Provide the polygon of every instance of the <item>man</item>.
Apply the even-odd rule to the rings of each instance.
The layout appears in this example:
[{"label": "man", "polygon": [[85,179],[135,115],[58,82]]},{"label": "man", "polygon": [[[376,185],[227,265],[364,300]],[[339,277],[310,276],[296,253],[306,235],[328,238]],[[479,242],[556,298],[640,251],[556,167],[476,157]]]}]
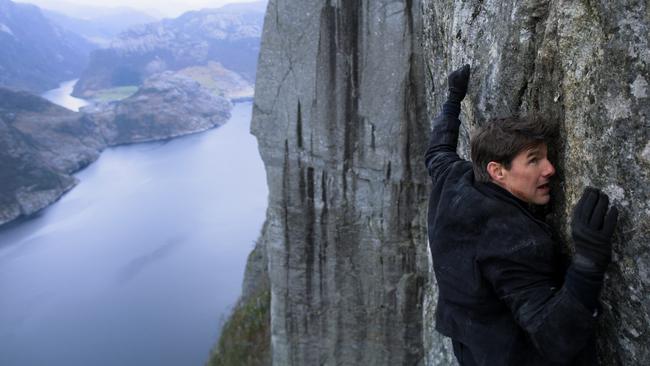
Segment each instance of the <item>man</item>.
[{"label": "man", "polygon": [[433,183],[429,206],[428,232],[435,273],[439,288],[439,297],[436,313],[436,329],[452,339],[455,355],[461,365],[593,365],[597,363],[594,348],[594,331],[598,309],[598,297],[605,271],[611,259],[611,239],[617,220],[616,207],[609,209],[608,196],[593,188],[587,188],[576,206],[571,224],[576,253],[569,267],[563,265],[560,244],[553,238],[550,228],[530,211],[530,205],[543,205],[549,202],[549,183],[555,171],[547,155],[547,144],[551,130],[547,125],[532,118],[509,117],[490,121],[471,137],[471,153],[473,162],[463,161],[456,153],[459,123],[460,105],[467,91],[470,69],[468,64],[448,75],[449,95],[441,113],[434,119],[429,148],[426,154],[426,164]]}]

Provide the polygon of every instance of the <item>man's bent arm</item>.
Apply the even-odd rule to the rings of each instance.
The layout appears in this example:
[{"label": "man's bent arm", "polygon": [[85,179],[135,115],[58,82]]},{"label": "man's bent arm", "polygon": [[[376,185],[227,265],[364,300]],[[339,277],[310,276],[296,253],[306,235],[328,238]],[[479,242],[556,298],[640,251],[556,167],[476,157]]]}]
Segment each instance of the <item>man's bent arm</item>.
[{"label": "man's bent arm", "polygon": [[435,182],[455,161],[461,160],[456,152],[460,122],[459,118],[460,110],[460,104],[466,95],[470,72],[470,65],[465,65],[449,75],[448,79],[449,95],[447,101],[444,103],[442,112],[432,121],[432,129],[428,149],[425,155],[425,162],[429,173]]},{"label": "man's bent arm", "polygon": [[584,306],[565,285],[559,289],[555,279],[553,263],[542,263],[536,253],[539,249],[532,242],[514,246],[516,250],[486,257],[481,260],[482,273],[491,284],[497,295],[510,309],[516,321],[527,334],[539,353],[548,360],[560,363],[566,363],[572,360],[584,347],[593,336],[595,328],[595,319],[592,311]]},{"label": "man's bent arm", "polygon": [[458,117],[460,110],[460,105],[456,106],[450,106],[448,100],[443,107],[443,111],[432,121],[432,129],[429,141],[429,145],[425,157],[425,162],[430,176],[435,180],[454,162],[461,160],[456,151],[458,139],[460,121]]}]

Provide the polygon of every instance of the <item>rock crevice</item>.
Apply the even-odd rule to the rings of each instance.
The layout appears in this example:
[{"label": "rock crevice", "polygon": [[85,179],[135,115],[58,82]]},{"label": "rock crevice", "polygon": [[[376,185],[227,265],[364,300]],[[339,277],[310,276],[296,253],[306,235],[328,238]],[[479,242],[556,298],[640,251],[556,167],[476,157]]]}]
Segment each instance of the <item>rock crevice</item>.
[{"label": "rock crevice", "polygon": [[[267,13],[258,73],[265,76],[258,80],[252,130],[258,138],[271,192],[265,237],[271,292],[271,327],[274,364],[416,364],[423,359],[421,336],[421,308],[415,295],[422,292],[427,269],[424,259],[425,242],[420,211],[426,196],[425,173],[412,165],[411,157],[423,154],[425,139],[416,132],[427,123],[423,89],[412,90],[424,64],[414,56],[415,23],[421,18],[419,7],[411,2],[299,2],[271,1]],[[296,12],[307,14],[300,22],[290,15]]]}]

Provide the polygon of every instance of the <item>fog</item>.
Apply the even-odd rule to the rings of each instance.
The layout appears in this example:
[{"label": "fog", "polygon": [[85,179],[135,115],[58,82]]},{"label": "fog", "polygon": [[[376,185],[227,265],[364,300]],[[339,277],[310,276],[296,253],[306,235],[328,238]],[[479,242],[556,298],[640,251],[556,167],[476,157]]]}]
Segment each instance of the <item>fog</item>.
[{"label": "fog", "polygon": [[[43,8],[65,12],[66,9],[74,9],[79,10],[80,7],[109,8],[126,7],[143,11],[155,17],[174,17],[191,10],[198,10],[204,8],[217,8],[230,3],[242,3],[259,2],[251,0],[174,0],[170,1],[148,0],[114,0],[107,2],[104,0],[68,0],[64,1],[52,0],[22,0],[17,2],[31,3]],[[266,3],[267,0],[260,1]]]}]

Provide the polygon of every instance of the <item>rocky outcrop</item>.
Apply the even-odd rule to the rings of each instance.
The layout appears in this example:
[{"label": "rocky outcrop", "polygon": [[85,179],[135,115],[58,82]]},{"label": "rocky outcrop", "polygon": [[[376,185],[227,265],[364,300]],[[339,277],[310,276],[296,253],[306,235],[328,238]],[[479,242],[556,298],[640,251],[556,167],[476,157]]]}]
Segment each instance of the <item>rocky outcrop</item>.
[{"label": "rocky outcrop", "polygon": [[238,100],[247,98],[252,100],[254,93],[254,84],[247,80],[239,74],[225,68],[220,64],[210,60],[206,65],[188,67],[177,72],[180,75],[186,76],[200,83],[202,87],[206,88],[214,94],[232,100]]},{"label": "rocky outcrop", "polygon": [[92,52],[88,68],[84,72],[75,87],[73,95],[81,97],[89,97],[98,90],[127,85],[139,86],[148,77],[164,71],[176,71],[195,66],[205,66],[210,61],[219,63],[224,67],[241,75],[250,83],[254,82],[263,16],[262,7],[245,8],[235,7],[226,7],[222,9],[207,9],[185,13],[176,19],[165,19],[159,22],[134,27],[122,33],[112,41],[110,47]]},{"label": "rocky outcrop", "polygon": [[147,80],[144,87],[136,94],[122,101],[88,108],[80,113],[73,112],[27,93],[20,93],[0,88],[0,226],[19,217],[31,215],[54,202],[77,183],[72,174],[96,160],[102,150],[108,146],[165,139],[205,130],[225,123],[230,116],[231,103],[224,98],[215,96],[191,80],[173,75],[163,74],[151,80]]},{"label": "rocky outcrop", "polygon": [[223,124],[230,116],[231,103],[225,99],[214,95],[201,87],[199,83],[188,78],[177,75],[170,72],[164,72],[146,80],[141,88],[133,95],[121,101],[98,105],[82,110],[90,114],[102,127],[104,137],[109,145],[114,145],[164,139],[201,131]]},{"label": "rocky outcrop", "polygon": [[252,126],[266,167],[270,193],[266,229],[256,250],[265,249],[268,272],[255,271],[260,278],[268,275],[271,292],[271,321],[272,360],[275,365],[350,364],[454,365],[455,361],[447,340],[437,335],[433,327],[436,292],[427,252],[425,212],[428,182],[421,158],[430,128],[427,117],[438,112],[446,95],[446,75],[464,62],[473,65],[470,93],[463,105],[460,153],[467,158],[469,130],[496,115],[536,112],[559,122],[560,132],[551,153],[557,169],[549,220],[571,248],[568,227],[571,209],[587,184],[603,188],[620,208],[621,216],[614,247],[614,261],[605,283],[599,336],[601,361],[607,365],[649,364],[650,304],[646,298],[650,284],[648,255],[650,202],[647,184],[650,166],[648,80],[650,8],[644,2],[495,1],[288,1],[270,0],[264,28]]},{"label": "rocky outcrop", "polygon": [[[427,1],[425,38],[429,74],[432,84],[429,88],[432,108],[438,110],[443,100],[447,73],[466,61],[473,66],[469,95],[463,109],[464,132],[492,117],[515,113],[537,112],[560,123],[560,136],[554,147],[554,159],[559,170],[553,189],[554,197],[551,208],[556,229],[570,243],[567,226],[570,221],[570,212],[586,185],[604,188],[621,212],[614,248],[614,262],[610,268],[603,292],[603,312],[600,323],[600,350],[604,365],[650,364],[650,302],[646,299],[650,289],[650,225],[650,189],[647,184],[650,173],[650,128],[647,86],[650,79],[650,7],[647,2],[629,1],[599,1],[593,2],[545,1],[496,2],[486,1]],[[437,348],[432,344],[427,344],[428,349]]]},{"label": "rocky outcrop", "polygon": [[101,137],[94,134],[94,124],[75,113],[61,107],[54,105],[43,99],[26,93],[19,93],[0,88],[0,162],[2,179],[0,179],[0,225],[21,216],[34,213],[55,201],[64,193],[73,187],[78,181],[68,173],[79,169],[97,158],[99,149],[105,146]]},{"label": "rocky outcrop", "polygon": [[38,93],[57,87],[60,82],[73,79],[79,75],[88,62],[90,51],[96,47],[81,37],[60,27],[44,17],[39,8],[29,4],[15,3],[9,0],[0,0],[0,67],[0,86],[30,91]]},{"label": "rocky outcrop", "polygon": [[273,365],[416,365],[423,359],[422,330],[422,294],[428,274],[426,255],[425,219],[422,214],[427,195],[427,176],[419,159],[424,153],[428,125],[424,98],[423,71],[417,34],[422,17],[419,4],[411,1],[270,1],[265,22],[256,89],[252,128],[266,166],[270,194],[265,233],[261,241],[266,249],[271,292],[271,322]]}]

